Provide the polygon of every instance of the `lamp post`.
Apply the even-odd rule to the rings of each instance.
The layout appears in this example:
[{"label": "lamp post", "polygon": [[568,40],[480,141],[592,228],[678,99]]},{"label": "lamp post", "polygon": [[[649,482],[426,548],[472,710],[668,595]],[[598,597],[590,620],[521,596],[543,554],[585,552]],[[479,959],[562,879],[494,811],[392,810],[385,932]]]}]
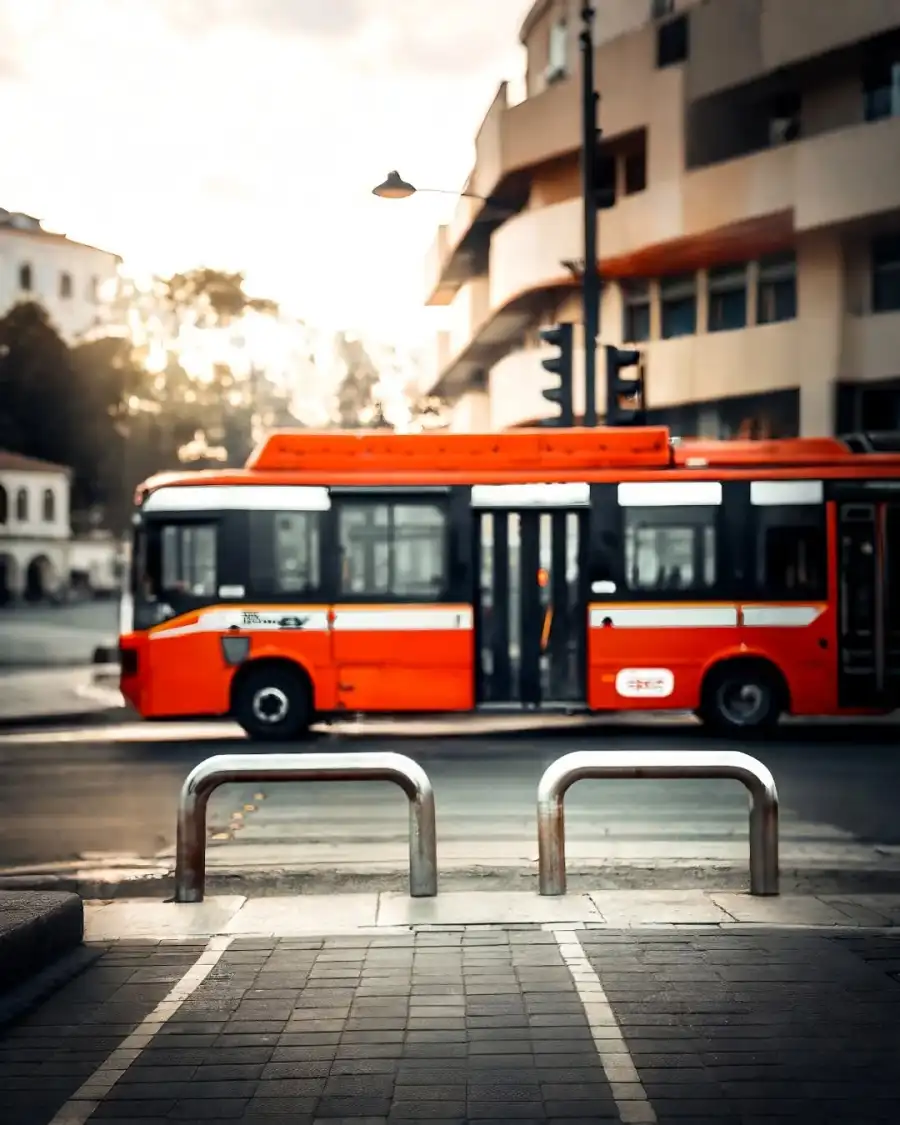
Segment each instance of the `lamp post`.
[{"label": "lamp post", "polygon": [[580,35],[582,90],[582,162],[584,269],[582,287],[583,306],[585,393],[584,426],[597,427],[596,389],[596,364],[599,323],[601,281],[597,253],[597,222],[596,153],[600,132],[597,123],[597,109],[599,96],[594,87],[593,23],[595,14],[592,0],[585,0],[581,12],[583,27]]},{"label": "lamp post", "polygon": [[458,191],[436,188],[425,188],[417,187],[405,180],[395,170],[388,173],[384,181],[372,189],[372,194],[382,199],[405,199],[415,194],[438,194],[475,199],[487,204],[492,208],[496,208],[505,213],[513,213],[514,209],[505,201],[493,196],[486,196],[471,192],[467,190]]}]

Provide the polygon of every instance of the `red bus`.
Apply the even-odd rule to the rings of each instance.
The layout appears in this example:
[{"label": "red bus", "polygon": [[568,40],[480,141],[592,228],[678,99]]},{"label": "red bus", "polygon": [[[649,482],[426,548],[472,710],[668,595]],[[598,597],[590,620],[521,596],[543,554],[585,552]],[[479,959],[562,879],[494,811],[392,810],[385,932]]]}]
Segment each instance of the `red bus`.
[{"label": "red bus", "polygon": [[755,441],[677,441],[663,428],[517,431],[499,434],[275,433],[251,456],[245,469],[155,476],[137,491],[131,583],[120,640],[122,692],[145,718],[232,716],[255,739],[297,739],[315,723],[352,713],[439,713],[483,710],[690,711],[721,733],[768,731],[783,714],[807,716],[882,714],[900,707],[900,444],[894,437]]}]

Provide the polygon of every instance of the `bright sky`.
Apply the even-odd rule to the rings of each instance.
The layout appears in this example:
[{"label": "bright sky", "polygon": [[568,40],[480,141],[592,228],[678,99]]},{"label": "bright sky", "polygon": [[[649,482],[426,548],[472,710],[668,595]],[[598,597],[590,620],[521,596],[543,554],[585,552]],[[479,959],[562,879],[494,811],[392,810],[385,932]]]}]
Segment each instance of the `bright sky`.
[{"label": "bright sky", "polygon": [[452,212],[455,198],[423,195],[404,201],[381,201],[369,193],[391,168],[421,186],[460,189],[472,163],[474,134],[502,78],[518,79],[523,67],[516,33],[532,0],[0,0],[0,87],[5,155],[0,172],[0,206],[36,215],[72,237],[116,251],[135,269],[166,273],[200,264],[247,271],[249,287],[323,328],[349,326],[404,346],[424,337],[436,324],[422,309],[424,254],[437,224]]}]

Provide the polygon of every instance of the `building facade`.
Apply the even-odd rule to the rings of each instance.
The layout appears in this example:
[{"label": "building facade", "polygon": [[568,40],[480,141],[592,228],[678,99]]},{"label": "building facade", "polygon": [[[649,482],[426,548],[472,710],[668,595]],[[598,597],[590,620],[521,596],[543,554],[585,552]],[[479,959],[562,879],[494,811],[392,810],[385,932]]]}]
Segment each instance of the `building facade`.
[{"label": "building facade", "polygon": [[[595,153],[599,182],[599,265],[603,279],[600,344],[636,344],[644,354],[648,417],[682,434],[822,435],[861,429],[900,429],[900,0],[596,0],[595,58],[602,136]],[[439,229],[427,260],[427,304],[451,306],[450,327],[439,339],[435,392],[452,401],[454,429],[495,430],[534,423],[555,413],[540,391],[553,379],[541,366],[540,327],[564,320],[580,321],[579,275],[583,265],[578,34],[581,0],[536,0],[520,32],[527,54],[526,99],[513,106],[502,84],[476,137],[476,160],[465,189],[492,202],[463,197],[451,222]],[[597,402],[605,410],[603,359],[599,357]],[[576,378],[576,415],[585,398]]]},{"label": "building facade", "polygon": [[116,255],[69,239],[63,235],[46,231],[36,218],[0,209],[0,316],[5,315],[14,304],[33,300],[45,308],[58,332],[69,343],[73,343],[90,331],[98,323],[101,312],[101,298],[106,284],[117,278],[120,260]]},{"label": "building facade", "polygon": [[68,581],[70,537],[70,489],[71,471],[65,467],[0,450],[0,605],[21,599],[37,600],[58,593]]}]

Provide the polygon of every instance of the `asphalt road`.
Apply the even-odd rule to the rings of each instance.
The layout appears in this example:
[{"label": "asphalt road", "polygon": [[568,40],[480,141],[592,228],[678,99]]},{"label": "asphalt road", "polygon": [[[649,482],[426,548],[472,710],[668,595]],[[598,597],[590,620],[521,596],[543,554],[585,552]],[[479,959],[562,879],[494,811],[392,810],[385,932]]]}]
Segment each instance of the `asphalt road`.
[{"label": "asphalt road", "polygon": [[[0,736],[0,867],[98,866],[172,865],[177,793],[191,766],[214,753],[262,750],[223,726],[165,727],[148,725]],[[642,730],[607,725],[590,732],[474,739],[323,736],[311,745],[317,750],[397,750],[421,762],[434,784],[438,814],[439,865],[446,885],[525,887],[536,871],[535,792],[540,773],[557,757],[575,748],[711,748],[718,745],[689,727],[655,725]],[[891,726],[788,728],[779,740],[742,748],[760,757],[775,774],[781,798],[781,864],[788,881],[819,889],[900,888],[900,825],[896,813],[900,782],[900,755]],[[359,889],[361,879],[391,889],[403,886],[407,860],[406,798],[394,786],[356,783],[255,785],[220,788],[209,803],[210,872],[237,872],[261,885],[277,877],[319,889]],[[747,795],[735,781],[579,781],[566,798],[567,851],[573,889],[583,877],[618,886],[694,886],[698,881],[742,885],[747,871]]]}]

